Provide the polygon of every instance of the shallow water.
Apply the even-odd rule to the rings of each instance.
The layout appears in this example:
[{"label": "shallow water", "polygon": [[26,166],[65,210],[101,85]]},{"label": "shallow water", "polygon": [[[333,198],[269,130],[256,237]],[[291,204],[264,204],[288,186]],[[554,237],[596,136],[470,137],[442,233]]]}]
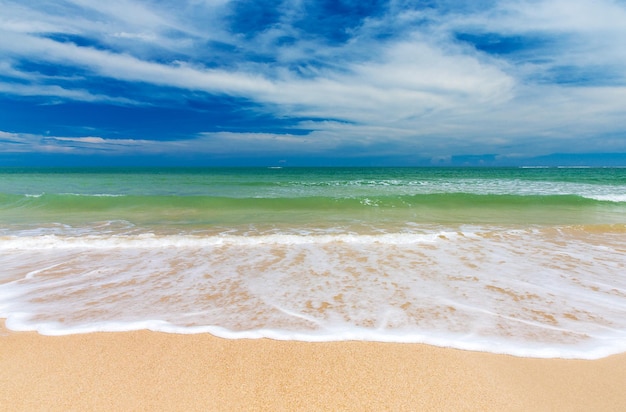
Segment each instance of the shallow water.
[{"label": "shallow water", "polygon": [[0,175],[0,316],[6,318],[8,328],[52,334],[143,329],[182,333],[208,332],[226,338],[259,337],[321,341],[350,339],[421,343],[533,357],[595,358],[626,351],[626,169],[183,169],[129,171],[10,171]]}]

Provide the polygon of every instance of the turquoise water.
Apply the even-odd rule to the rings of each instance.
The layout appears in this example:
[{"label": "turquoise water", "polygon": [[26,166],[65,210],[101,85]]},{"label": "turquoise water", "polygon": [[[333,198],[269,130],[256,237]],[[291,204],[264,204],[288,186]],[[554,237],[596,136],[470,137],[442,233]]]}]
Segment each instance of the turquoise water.
[{"label": "turquoise water", "polygon": [[247,225],[302,225],[335,224],[354,228],[361,224],[384,230],[386,225],[401,226],[407,222],[441,224],[458,223],[528,224],[533,223],[623,223],[626,198],[626,169],[407,169],[403,168],[311,169],[241,169],[107,170],[48,170],[42,171],[0,170],[0,220],[4,225],[21,224],[88,224],[98,221],[120,220],[149,229],[166,229],[178,226],[180,230],[208,230],[222,225],[241,230]]},{"label": "turquoise water", "polygon": [[626,169],[612,168],[223,168],[219,169],[0,169],[0,313],[10,328],[52,334],[145,328],[178,333],[209,332],[226,338],[269,337],[277,339],[324,340],[354,339],[426,343],[525,356],[595,358],[626,350]]}]

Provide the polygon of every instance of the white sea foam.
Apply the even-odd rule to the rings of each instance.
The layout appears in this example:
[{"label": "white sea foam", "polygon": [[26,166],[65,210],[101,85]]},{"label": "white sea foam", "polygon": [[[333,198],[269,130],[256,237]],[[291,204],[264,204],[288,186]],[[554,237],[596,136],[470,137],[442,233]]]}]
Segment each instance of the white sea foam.
[{"label": "white sea foam", "polygon": [[100,249],[123,248],[145,248],[149,249],[175,247],[183,248],[187,247],[236,246],[273,245],[292,245],[342,243],[370,245],[374,244],[397,245],[432,242],[441,237],[472,236],[473,233],[462,234],[458,232],[443,231],[435,233],[421,234],[411,233],[400,233],[369,235],[353,234],[304,235],[290,234],[278,234],[249,236],[227,235],[209,236],[175,235],[159,236],[152,233],[145,233],[137,235],[118,235],[104,236],[100,235],[74,236],[59,236],[55,234],[35,236],[5,236],[0,238],[0,250],[43,249],[70,249],[81,248]]},{"label": "white sea foam", "polygon": [[295,235],[283,234],[248,236],[226,235],[194,236],[190,235],[6,236],[0,240],[0,317],[7,318],[7,328],[57,335],[101,331],[119,331],[143,329],[177,333],[208,333],[227,338],[266,338],[307,341],[368,340],[395,342],[414,342],[533,357],[598,358],[626,350],[626,241],[622,227],[597,233],[576,227],[519,229],[474,227],[461,230],[437,230],[421,233]]},{"label": "white sea foam", "polygon": [[[625,185],[603,185],[574,182],[559,182],[521,179],[517,178],[505,179],[457,178],[440,178],[431,180],[357,180],[312,182],[308,183],[292,182],[287,187],[281,187],[279,191],[258,194],[259,197],[277,197],[300,193],[308,195],[312,194],[325,195],[331,194],[338,197],[363,196],[373,196],[387,193],[392,194],[412,195],[458,193],[464,193],[480,195],[534,195],[538,196],[555,195],[572,195],[601,200],[624,201],[612,199],[624,199],[626,189]],[[304,186],[308,190],[299,190]],[[311,190],[317,187],[319,191]],[[292,192],[297,187],[298,191]]]},{"label": "white sea foam", "polygon": [[596,200],[614,202],[626,202],[626,194],[601,194],[599,195],[589,195],[583,196]]}]

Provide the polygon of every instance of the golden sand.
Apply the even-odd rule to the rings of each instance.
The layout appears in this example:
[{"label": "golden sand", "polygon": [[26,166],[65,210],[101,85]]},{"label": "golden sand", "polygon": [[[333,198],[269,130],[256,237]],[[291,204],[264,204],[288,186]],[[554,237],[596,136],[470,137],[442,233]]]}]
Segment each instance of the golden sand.
[{"label": "golden sand", "polygon": [[225,410],[293,410],[414,411],[418,410],[535,411],[626,411],[626,353],[595,361],[530,359],[433,347],[425,345],[358,342],[316,343],[257,340],[225,340],[205,334],[181,335],[143,331],[123,333],[100,333],[55,337],[42,336],[35,333],[18,333],[0,329],[0,410],[17,411],[52,410],[146,410]]}]

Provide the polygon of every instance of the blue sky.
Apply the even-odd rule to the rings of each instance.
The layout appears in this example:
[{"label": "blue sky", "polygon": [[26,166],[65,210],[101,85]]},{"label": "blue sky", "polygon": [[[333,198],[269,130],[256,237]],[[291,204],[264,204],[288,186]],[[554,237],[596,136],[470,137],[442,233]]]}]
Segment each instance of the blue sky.
[{"label": "blue sky", "polygon": [[0,0],[0,165],[43,164],[73,164],[306,165],[390,165],[478,163],[522,164],[530,159],[558,162],[583,153],[582,159],[626,163],[626,9],[626,0],[403,1],[351,0],[344,1],[122,0]]}]

